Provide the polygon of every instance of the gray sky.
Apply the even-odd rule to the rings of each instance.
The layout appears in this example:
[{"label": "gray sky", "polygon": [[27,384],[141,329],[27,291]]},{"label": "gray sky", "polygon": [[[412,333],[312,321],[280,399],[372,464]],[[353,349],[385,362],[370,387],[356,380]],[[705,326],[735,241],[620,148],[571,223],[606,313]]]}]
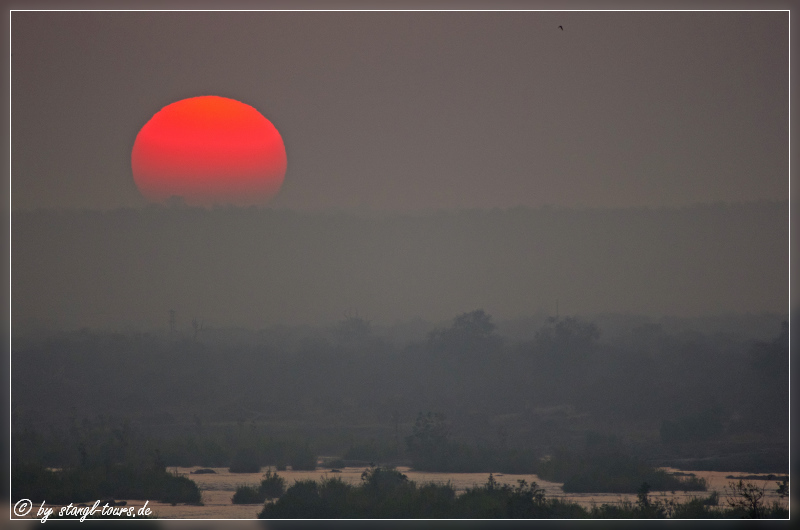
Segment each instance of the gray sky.
[{"label": "gray sky", "polygon": [[363,207],[391,211],[526,206],[671,206],[705,202],[788,198],[789,13],[785,12],[639,13],[590,12],[466,13],[145,13],[14,12],[11,17],[12,209],[53,208],[112,208],[145,205],[132,180],[129,155],[137,132],[156,111],[181,98],[210,94],[230,97],[254,106],[277,126],[287,146],[288,170],[284,188],[272,206],[300,210]]}]

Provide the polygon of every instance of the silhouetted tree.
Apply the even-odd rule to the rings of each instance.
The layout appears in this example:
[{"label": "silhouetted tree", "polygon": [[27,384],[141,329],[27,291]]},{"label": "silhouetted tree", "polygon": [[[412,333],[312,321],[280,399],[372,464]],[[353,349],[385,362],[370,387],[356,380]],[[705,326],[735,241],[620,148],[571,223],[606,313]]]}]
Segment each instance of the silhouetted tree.
[{"label": "silhouetted tree", "polygon": [[406,438],[408,452],[411,456],[415,468],[421,469],[442,468],[446,460],[449,447],[450,428],[443,414],[429,412],[425,414],[419,412],[411,435]]},{"label": "silhouetted tree", "polygon": [[741,478],[738,482],[733,482],[729,483],[729,493],[727,501],[731,508],[744,511],[749,518],[761,518],[764,510],[762,499],[765,494],[764,488],[749,482],[745,483]]},{"label": "silhouetted tree", "polygon": [[563,319],[552,318],[536,333],[535,340],[536,348],[540,351],[551,354],[570,356],[587,353],[593,348],[600,336],[600,332],[595,324],[583,321],[575,317],[568,317]]},{"label": "silhouetted tree", "polygon": [[430,333],[428,339],[429,347],[435,351],[442,351],[448,353],[463,353],[486,350],[497,346],[502,342],[500,338],[495,332],[495,324],[491,322],[491,317],[481,309],[473,311],[461,314],[454,318],[452,326],[448,328],[437,328]]},{"label": "silhouetted tree", "polygon": [[361,343],[372,337],[372,331],[371,322],[357,315],[354,316],[346,313],[344,319],[337,324],[333,332],[337,340],[342,344],[352,345]]},{"label": "silhouetted tree", "polygon": [[789,323],[784,321],[781,326],[781,331],[777,338],[770,342],[759,341],[752,346],[750,353],[752,366],[765,377],[781,377],[786,376],[789,363]]}]

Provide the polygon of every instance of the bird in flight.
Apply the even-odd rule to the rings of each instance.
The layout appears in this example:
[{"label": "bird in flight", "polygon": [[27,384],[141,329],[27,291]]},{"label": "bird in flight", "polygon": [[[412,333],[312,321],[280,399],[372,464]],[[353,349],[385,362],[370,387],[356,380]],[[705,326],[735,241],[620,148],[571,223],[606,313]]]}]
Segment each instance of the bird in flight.
[{"label": "bird in flight", "polygon": [[559,25],[559,30],[560,28],[563,32],[563,26],[561,25]]}]

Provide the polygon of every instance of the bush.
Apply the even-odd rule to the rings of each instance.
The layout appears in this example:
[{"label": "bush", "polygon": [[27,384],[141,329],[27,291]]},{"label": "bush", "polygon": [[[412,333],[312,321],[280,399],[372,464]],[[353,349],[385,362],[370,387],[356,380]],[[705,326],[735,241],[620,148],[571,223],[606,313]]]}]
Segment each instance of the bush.
[{"label": "bush", "polygon": [[233,504],[259,504],[263,503],[268,499],[272,499],[280,497],[285,491],[285,480],[271,470],[268,470],[263,479],[258,487],[241,485],[237,489],[232,498]]},{"label": "bush", "polygon": [[280,497],[285,492],[286,486],[286,481],[270,469],[265,474],[258,489],[259,494],[264,496],[264,499],[271,499]]},{"label": "bush", "polygon": [[[451,485],[427,484],[419,487],[400,472],[391,468],[370,467],[362,475],[362,484],[356,487],[348,485],[338,478],[324,480],[319,483],[309,480],[296,482],[274,503],[265,505],[258,518],[349,518],[393,519],[410,518],[416,519],[461,518],[483,519],[540,518],[575,519],[589,518],[640,519],[669,518],[740,518],[747,515],[741,508],[724,511],[711,510],[710,506],[719,499],[713,494],[706,498],[696,498],[682,504],[653,500],[649,497],[650,487],[646,482],[638,486],[638,503],[626,501],[617,506],[606,504],[587,510],[576,503],[546,498],[543,490],[535,483],[518,482],[516,486],[498,484],[492,474],[483,486],[471,488],[458,497]],[[762,507],[761,517],[788,518],[788,510],[776,504],[771,507]]]},{"label": "bush", "polygon": [[519,480],[517,486],[499,485],[491,474],[485,486],[469,489],[455,501],[455,512],[458,517],[481,518],[584,518],[587,514],[586,510],[575,503],[546,499],[543,490],[535,483],[528,484],[525,480]]},{"label": "bush", "polygon": [[[196,504],[202,504],[200,491],[196,483],[186,477],[167,474],[167,477],[162,478],[160,495],[153,495],[153,497],[161,502],[175,504],[179,503]],[[117,498],[125,498],[129,496],[124,495],[117,495]]]},{"label": "bush", "polygon": [[499,486],[491,475],[485,486],[471,489],[458,498],[452,485],[427,484],[419,487],[403,474],[392,468],[371,467],[362,474],[362,483],[357,488],[346,484],[337,478],[325,480],[318,484],[312,481],[299,481],[273,504],[266,505],[258,517],[265,518],[311,518],[330,517],[387,519],[406,518],[424,519],[437,518],[526,518],[549,517],[570,518],[585,517],[588,513],[577,504],[545,499],[544,493],[535,483],[530,485],[521,480],[516,487],[505,485]]},{"label": "bush", "polygon": [[363,490],[384,494],[395,489],[400,485],[408,482],[407,476],[394,468],[388,467],[377,467],[373,466],[364,471],[361,476]]},{"label": "bush", "polygon": [[563,482],[563,491],[570,493],[637,493],[643,483],[647,483],[650,489],[656,491],[705,491],[707,487],[705,480],[697,477],[679,477],[653,467],[626,452],[617,442],[608,441],[596,446],[590,446],[582,453],[557,452],[548,460],[540,463],[537,474],[544,480]]},{"label": "bush", "polygon": [[719,516],[718,512],[714,511],[709,508],[710,504],[708,499],[695,498],[684,503],[675,505],[672,514],[672,518],[699,519],[720,517]]},{"label": "bush", "polygon": [[338,512],[327,504],[320,496],[318,482],[311,480],[300,480],[290,487],[283,496],[274,503],[265,505],[264,509],[259,513],[259,518],[304,518],[313,519],[337,517]]},{"label": "bush", "polygon": [[57,504],[66,504],[72,502],[87,502],[105,498],[128,499],[143,499],[169,503],[201,504],[200,490],[194,482],[186,477],[174,475],[161,468],[145,468],[132,464],[118,464],[106,466],[78,467],[59,471],[51,471],[40,465],[13,466],[12,477],[13,494],[19,498],[28,498],[34,501],[45,501]]},{"label": "bush", "polygon": [[262,496],[258,488],[251,486],[240,485],[237,488],[232,498],[232,504],[260,504],[265,501],[265,497]]}]

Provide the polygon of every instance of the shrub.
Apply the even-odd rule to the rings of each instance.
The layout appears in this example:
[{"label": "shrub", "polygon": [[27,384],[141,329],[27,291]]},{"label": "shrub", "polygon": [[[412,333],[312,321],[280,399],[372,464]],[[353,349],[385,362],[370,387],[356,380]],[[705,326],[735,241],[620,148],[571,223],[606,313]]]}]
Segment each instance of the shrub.
[{"label": "shrub", "polygon": [[271,470],[268,470],[263,479],[258,487],[241,485],[237,489],[232,498],[233,504],[259,504],[263,503],[268,499],[272,499],[280,497],[285,491],[285,480]]},{"label": "shrub", "polygon": [[587,514],[586,510],[574,503],[545,498],[544,490],[539,488],[535,482],[530,484],[523,480],[518,481],[517,486],[499,485],[491,473],[485,486],[469,489],[455,501],[455,512],[458,517],[481,518],[584,518]]},{"label": "shrub", "polygon": [[145,468],[132,464],[117,464],[106,466],[79,467],[58,471],[51,471],[39,465],[13,466],[12,471],[12,483],[14,495],[20,498],[28,498],[34,501],[46,501],[58,504],[66,504],[70,502],[87,502],[104,498],[148,499],[168,503],[201,504],[200,490],[194,482],[187,477],[174,475],[164,470],[153,467]]},{"label": "shrub", "polygon": [[684,503],[675,505],[672,512],[672,518],[699,519],[719,517],[717,513],[709,508],[710,505],[708,499],[694,498]]},{"label": "shrub", "polygon": [[264,497],[261,502],[266,499],[271,499],[280,497],[285,492],[286,486],[286,481],[270,469],[265,474],[263,480],[262,480],[258,489],[259,494]]},{"label": "shrub", "polygon": [[386,492],[394,489],[401,484],[409,482],[407,476],[398,471],[394,468],[386,467],[377,467],[373,466],[364,471],[361,476],[362,485],[365,490],[377,492]]},{"label": "shrub", "polygon": [[264,509],[259,514],[259,518],[303,518],[316,519],[337,517],[337,511],[328,506],[319,495],[319,486],[317,482],[312,480],[300,480],[287,489],[286,493],[274,503],[265,505]]},{"label": "shrub", "polygon": [[258,488],[251,486],[240,485],[237,488],[232,498],[232,504],[262,504],[265,500]]},{"label": "shrub", "polygon": [[[406,518],[422,519],[443,518],[503,519],[510,518],[553,518],[564,519],[601,518],[739,518],[744,516],[740,508],[720,512],[709,508],[717,498],[713,494],[706,498],[696,498],[682,504],[650,499],[648,484],[640,484],[637,503],[626,501],[616,506],[606,504],[587,510],[576,503],[546,498],[543,490],[535,483],[529,484],[522,480],[515,486],[498,484],[492,474],[485,485],[468,489],[458,497],[451,485],[427,484],[419,487],[400,472],[391,468],[372,467],[363,472],[361,485],[356,487],[348,485],[338,478],[326,479],[319,483],[310,480],[298,481],[274,503],[265,505],[258,518],[349,518],[395,519]],[[763,517],[788,518],[788,510],[776,504],[761,511]]]},{"label": "shrub", "polygon": [[[174,504],[178,503],[197,504],[202,504],[200,491],[196,483],[186,477],[168,474],[162,479],[161,488],[161,494],[152,496],[161,502]],[[125,495],[118,495],[117,498],[125,498]]]},{"label": "shrub", "polygon": [[538,473],[541,478],[563,483],[562,491],[572,493],[637,493],[643,483],[647,483],[651,491],[704,491],[708,488],[704,479],[695,477],[680,477],[672,475],[663,470],[656,469],[624,451],[618,444],[608,444],[597,447],[593,447],[582,453],[557,452],[548,460],[540,463]]}]

